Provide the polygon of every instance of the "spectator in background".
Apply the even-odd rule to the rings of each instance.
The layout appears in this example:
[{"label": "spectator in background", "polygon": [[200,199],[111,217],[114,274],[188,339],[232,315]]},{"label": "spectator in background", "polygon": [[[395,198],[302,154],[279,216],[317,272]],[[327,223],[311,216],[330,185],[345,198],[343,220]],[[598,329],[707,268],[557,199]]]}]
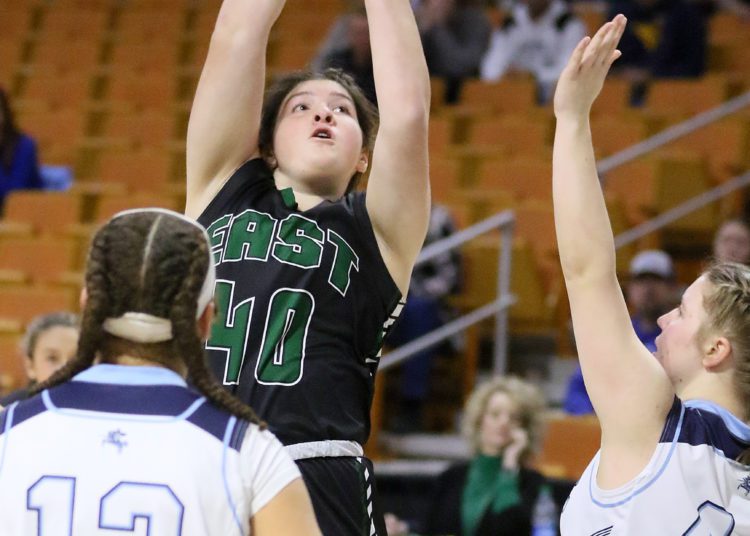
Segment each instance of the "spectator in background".
[{"label": "spectator in background", "polygon": [[0,406],[5,406],[17,400],[25,398],[30,387],[37,383],[43,382],[69,360],[75,356],[77,349],[79,329],[79,321],[77,315],[67,312],[56,312],[35,317],[29,324],[21,342],[21,351],[29,384],[25,387],[11,393],[0,400]]},{"label": "spectator in background", "polygon": [[[330,68],[338,68],[352,76],[365,95],[373,104],[377,105],[368,24],[366,12],[363,6],[345,16],[343,20],[345,31],[335,30],[335,33],[343,34],[337,43],[329,45],[329,49],[322,58],[316,61],[315,65],[321,69]],[[334,28],[340,24],[336,23]]]},{"label": "spectator in background", "polygon": [[4,89],[0,88],[0,212],[5,198],[10,191],[18,189],[37,189],[43,187],[38,162],[36,143],[32,138],[24,134],[18,129],[12,112],[7,94]]},{"label": "spectator in background", "polygon": [[[666,252],[659,250],[645,250],[633,257],[629,269],[630,278],[625,290],[626,300],[630,309],[632,325],[638,338],[650,352],[656,352],[655,339],[662,331],[657,323],[658,318],[672,309],[677,301],[677,291],[675,283],[675,276],[672,259]],[[593,408],[585,387],[581,370],[579,366],[570,378],[564,402],[564,408],[567,413],[580,415],[594,412]]]},{"label": "spectator in background", "polygon": [[713,256],[716,262],[734,262],[748,265],[750,262],[750,225],[744,220],[738,218],[725,221],[719,228],[715,235],[713,245]]},{"label": "spectator in background", "polygon": [[662,332],[657,323],[658,318],[673,308],[676,302],[675,274],[671,257],[666,252],[659,250],[647,250],[639,253],[631,260],[629,272],[630,278],[626,290],[626,298],[631,311],[631,320],[637,336],[650,352],[656,351],[655,339]]},{"label": "spectator in background", "polygon": [[538,100],[543,103],[547,102],[553,93],[557,80],[571,53],[577,44],[586,34],[585,24],[573,14],[563,0],[521,0],[513,4],[512,12],[505,20],[501,27],[493,32],[488,50],[481,62],[481,78],[488,82],[497,82],[507,73],[511,71],[527,72],[534,76],[538,87]]},{"label": "spectator in background", "polygon": [[487,48],[491,29],[489,18],[477,0],[421,0],[413,3],[430,75],[445,79],[445,102],[454,103],[458,101],[463,80],[478,76],[480,61]]},{"label": "spectator in background", "polygon": [[[438,328],[453,316],[453,310],[445,299],[458,291],[460,284],[461,262],[460,255],[455,249],[444,253],[430,260],[415,266],[411,277],[408,296],[398,320],[388,335],[388,344],[399,346],[405,344]],[[432,346],[412,357],[401,365],[401,404],[394,427],[395,432],[419,431],[424,427],[424,406],[428,395],[430,374],[434,358],[441,350],[441,346]],[[456,231],[456,225],[448,209],[441,205],[433,204],[431,211],[429,225],[424,245],[426,246],[448,236]]]},{"label": "spectator in background", "polygon": [[684,0],[615,0],[611,7],[609,19],[620,12],[626,16],[628,23],[619,45],[622,55],[613,69],[633,82],[632,104],[639,105],[643,103],[649,81],[658,78],[692,78],[701,76],[706,71],[707,55],[707,35],[708,29],[706,5],[696,1]]},{"label": "spectator in background", "polygon": [[[515,377],[497,377],[478,387],[470,396],[465,407],[463,431],[472,448],[473,457],[467,461],[455,463],[439,476],[426,518],[419,527],[412,527],[415,533],[427,535],[454,534],[464,536],[523,536],[531,534],[532,511],[545,480],[542,475],[527,466],[531,456],[541,442],[542,414],[545,408],[545,401],[540,391],[533,385]],[[401,536],[411,529],[406,523],[389,513],[387,520],[390,536]]]}]

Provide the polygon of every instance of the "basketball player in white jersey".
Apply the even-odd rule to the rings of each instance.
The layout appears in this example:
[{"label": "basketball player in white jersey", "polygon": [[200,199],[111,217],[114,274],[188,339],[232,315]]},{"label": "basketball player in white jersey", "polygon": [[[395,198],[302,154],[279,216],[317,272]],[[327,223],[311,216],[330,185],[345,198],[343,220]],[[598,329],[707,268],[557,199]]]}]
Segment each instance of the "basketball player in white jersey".
[{"label": "basketball player in white jersey", "polygon": [[142,209],[118,214],[95,235],[87,263],[82,324],[77,355],[52,376],[32,389],[31,397],[12,404],[0,413],[0,534],[18,536],[87,536],[128,533],[153,536],[234,535],[275,536],[320,535],[312,507],[298,470],[277,439],[264,429],[252,410],[224,391],[208,372],[200,339],[207,336],[213,312],[214,271],[207,234],[198,224],[177,213],[156,209]]},{"label": "basketball player in white jersey", "polygon": [[611,64],[621,55],[616,48],[627,20],[621,15],[604,25],[592,39],[585,38],[575,50],[557,85],[554,105],[557,122],[553,161],[553,194],[559,252],[570,302],[578,351],[585,382],[602,429],[601,447],[572,492],[562,513],[561,530],[564,535],[586,536],[645,535],[750,535],[750,466],[746,465],[750,436],[747,421],[750,395],[750,269],[739,264],[725,263],[712,266],[687,288],[678,307],[658,319],[663,332],[657,339],[655,356],[648,352],[635,336],[616,275],[613,237],[597,175],[588,115]]}]

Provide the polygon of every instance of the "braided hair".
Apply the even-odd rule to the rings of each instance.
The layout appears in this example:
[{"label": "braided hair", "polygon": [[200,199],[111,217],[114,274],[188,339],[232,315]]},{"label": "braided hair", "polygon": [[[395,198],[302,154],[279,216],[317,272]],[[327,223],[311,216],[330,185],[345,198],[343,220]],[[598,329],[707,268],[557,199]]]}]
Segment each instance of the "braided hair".
[{"label": "braided hair", "polygon": [[[131,356],[150,361],[174,370],[187,369],[187,380],[212,403],[230,413],[251,422],[263,424],[252,409],[225,391],[209,372],[196,326],[198,299],[209,268],[210,246],[202,229],[179,214],[167,211],[146,209],[126,212],[115,216],[96,233],[89,251],[85,281],[88,298],[83,314],[77,355],[47,380],[34,387],[32,395],[66,381],[92,365],[97,356],[104,362],[116,363],[121,356]],[[143,313],[171,321],[172,338],[163,342],[147,343],[135,342],[107,333],[102,326],[106,319],[117,318],[129,312]]]}]

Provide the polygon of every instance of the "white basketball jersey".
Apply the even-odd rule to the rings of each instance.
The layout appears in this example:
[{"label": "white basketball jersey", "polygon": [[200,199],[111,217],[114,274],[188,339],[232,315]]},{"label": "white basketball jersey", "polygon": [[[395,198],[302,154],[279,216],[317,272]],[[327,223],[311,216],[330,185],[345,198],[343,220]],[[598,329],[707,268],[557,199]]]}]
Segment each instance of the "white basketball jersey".
[{"label": "white basketball jersey", "polygon": [[173,372],[163,368],[98,365],[76,376],[74,380],[17,403],[0,412],[0,534],[18,536],[97,536],[133,534],[143,536],[249,535],[249,519],[300,473],[279,442],[268,432],[214,407]]},{"label": "white basketball jersey", "polygon": [[683,535],[706,536],[750,535],[750,468],[734,461],[742,451],[750,446],[750,428],[726,410],[710,402],[694,400],[683,403],[676,399],[667,419],[661,439],[649,464],[634,480],[615,490],[600,490],[595,481],[599,459],[598,452],[574,488],[562,512],[561,533],[565,536],[676,536]]}]

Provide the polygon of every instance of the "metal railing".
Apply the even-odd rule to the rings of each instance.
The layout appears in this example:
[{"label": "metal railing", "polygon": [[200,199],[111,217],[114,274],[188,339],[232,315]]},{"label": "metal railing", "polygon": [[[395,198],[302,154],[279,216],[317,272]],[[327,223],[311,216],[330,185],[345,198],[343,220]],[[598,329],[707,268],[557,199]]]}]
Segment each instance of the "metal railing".
[{"label": "metal railing", "polygon": [[423,249],[416,262],[415,267],[436,257],[454,249],[479,236],[495,229],[500,229],[501,233],[500,241],[497,297],[493,301],[441,326],[435,330],[410,342],[383,356],[379,366],[379,370],[385,370],[398,364],[417,353],[446,339],[491,316],[495,315],[495,333],[493,371],[497,373],[505,373],[507,358],[507,340],[508,310],[515,302],[515,297],[510,294],[510,278],[512,259],[512,244],[515,219],[513,212],[508,210],[494,215],[480,222],[433,243]]},{"label": "metal railing", "polygon": [[685,121],[668,128],[640,142],[601,160],[596,166],[603,183],[606,179],[605,175],[613,169],[627,163],[671,142],[738,111],[750,104],[750,92],[747,92],[716,107],[701,113]]},{"label": "metal railing", "polygon": [[[461,245],[477,236],[496,228],[502,228],[498,276],[498,294],[495,300],[423,336],[408,343],[385,355],[381,360],[380,369],[384,370],[405,361],[415,354],[448,338],[474,324],[495,314],[496,318],[495,335],[495,352],[493,364],[493,374],[505,373],[507,360],[507,309],[516,302],[509,290],[510,281],[512,233],[514,220],[511,211],[505,211],[435,243],[424,249],[418,258],[417,265]],[[604,184],[608,172],[671,142],[738,111],[750,104],[749,91],[714,108],[701,113],[602,160],[597,163],[597,170]],[[698,209],[750,184],[750,171],[732,179],[663,213],[656,217],[620,234],[615,237],[615,247],[619,248],[631,243],[673,222]]]}]

